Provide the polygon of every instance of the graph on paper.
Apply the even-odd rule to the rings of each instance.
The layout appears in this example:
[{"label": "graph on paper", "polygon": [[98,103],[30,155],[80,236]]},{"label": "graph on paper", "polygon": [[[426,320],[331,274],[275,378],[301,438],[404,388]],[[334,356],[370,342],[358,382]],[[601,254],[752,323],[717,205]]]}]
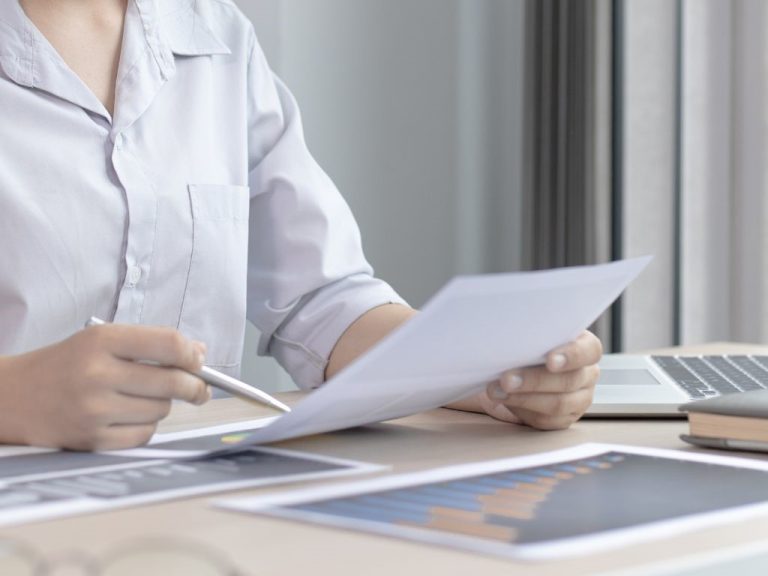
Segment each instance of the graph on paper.
[{"label": "graph on paper", "polygon": [[224,454],[207,452],[237,444],[262,422],[252,421],[161,435],[147,448],[106,453],[82,453],[10,448],[0,452],[0,526],[160,501],[229,489],[262,486],[379,470],[380,466],[285,450],[261,447],[248,447]]},{"label": "graph on paper", "polygon": [[461,477],[435,482],[415,483],[391,489],[363,491],[356,489],[350,495],[313,500],[256,511],[289,518],[474,549],[485,542],[484,551],[503,552],[503,548],[538,544],[583,537],[723,510],[768,502],[768,469],[749,469],[706,462],[617,451],[609,451],[591,456],[544,465]]}]

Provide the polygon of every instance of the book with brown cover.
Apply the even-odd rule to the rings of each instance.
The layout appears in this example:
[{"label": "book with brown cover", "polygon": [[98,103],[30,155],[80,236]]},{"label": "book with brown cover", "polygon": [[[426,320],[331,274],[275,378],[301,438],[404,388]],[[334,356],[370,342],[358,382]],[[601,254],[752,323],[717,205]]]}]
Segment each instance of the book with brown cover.
[{"label": "book with brown cover", "polygon": [[681,406],[680,410],[688,413],[690,434],[680,436],[687,442],[704,447],[768,452],[768,390],[753,391],[731,394],[709,399],[692,402]]}]

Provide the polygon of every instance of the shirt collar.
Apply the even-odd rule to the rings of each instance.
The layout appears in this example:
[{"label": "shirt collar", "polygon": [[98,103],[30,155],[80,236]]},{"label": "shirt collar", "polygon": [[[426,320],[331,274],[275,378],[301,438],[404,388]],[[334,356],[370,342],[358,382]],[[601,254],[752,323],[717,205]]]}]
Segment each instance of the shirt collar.
[{"label": "shirt collar", "polygon": [[[224,55],[232,54],[230,48],[216,35],[211,26],[211,19],[205,12],[205,7],[195,0],[177,0],[162,2],[162,10],[158,8],[158,17],[164,38],[172,52],[177,56]],[[154,5],[154,0],[143,0],[144,2],[151,1]]]},{"label": "shirt collar", "polygon": [[[210,20],[197,5],[196,0],[164,0],[159,3],[155,0],[130,0],[129,13],[133,7],[138,14],[146,43],[151,51],[163,77],[168,78],[175,68],[173,56],[193,56],[231,54],[230,48],[212,31]],[[0,66],[13,81],[21,85],[43,89],[54,80],[59,80],[67,67],[23,12],[18,0],[0,0]]]},{"label": "shirt collar", "polygon": [[34,28],[24,14],[17,0],[12,0],[5,2],[0,2],[0,65],[6,73],[13,81],[26,86],[34,86],[37,68],[36,64],[39,57],[39,50],[40,40]]}]

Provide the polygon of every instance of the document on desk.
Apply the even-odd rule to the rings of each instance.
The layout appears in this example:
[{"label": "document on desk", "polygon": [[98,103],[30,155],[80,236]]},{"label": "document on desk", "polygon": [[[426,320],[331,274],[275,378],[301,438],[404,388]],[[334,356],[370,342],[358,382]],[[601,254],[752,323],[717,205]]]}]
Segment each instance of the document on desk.
[{"label": "document on desk", "polygon": [[506,370],[543,363],[547,352],[574,339],[600,316],[650,261],[650,256],[600,265],[533,272],[460,277],[453,279],[427,303],[419,314],[294,407],[292,411],[243,439],[243,443],[261,444],[388,420],[439,407],[478,392]]},{"label": "document on desk", "polygon": [[768,462],[698,453],[603,444],[586,444],[561,450],[529,456],[468,464],[305,489],[288,493],[221,500],[218,504],[223,508],[346,529],[367,532],[492,555],[527,560],[553,560],[661,538],[757,516],[768,517]]},{"label": "document on desk", "polygon": [[272,418],[224,425],[171,434],[157,434],[149,446],[141,449],[99,453],[69,452],[20,447],[0,448],[0,526],[4,526],[155,502],[227,490],[301,481],[382,470],[383,466],[266,447],[244,446],[240,450],[217,455],[211,453],[236,443],[253,431],[269,423]]}]

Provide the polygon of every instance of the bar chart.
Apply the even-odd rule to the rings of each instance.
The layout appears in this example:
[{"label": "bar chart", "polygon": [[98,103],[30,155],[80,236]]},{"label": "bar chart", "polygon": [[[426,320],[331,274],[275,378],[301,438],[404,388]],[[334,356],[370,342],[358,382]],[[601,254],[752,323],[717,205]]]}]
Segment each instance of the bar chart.
[{"label": "bar chart", "polygon": [[589,535],[726,508],[768,501],[768,472],[690,461],[611,451],[591,457],[542,466],[472,476],[283,506],[276,510],[276,515],[413,538],[413,531],[493,542],[502,545],[534,544]]}]

